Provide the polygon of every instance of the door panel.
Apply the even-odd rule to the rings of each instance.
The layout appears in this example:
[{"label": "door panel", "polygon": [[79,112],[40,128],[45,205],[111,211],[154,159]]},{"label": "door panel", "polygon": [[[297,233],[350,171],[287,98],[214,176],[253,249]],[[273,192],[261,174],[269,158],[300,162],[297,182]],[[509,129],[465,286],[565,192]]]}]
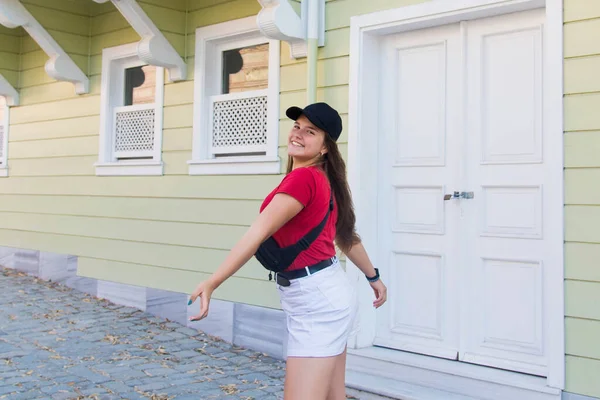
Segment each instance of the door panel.
[{"label": "door panel", "polygon": [[544,329],[546,308],[545,270],[560,266],[547,256],[547,213],[544,186],[548,184],[551,174],[544,156],[543,123],[543,10],[528,12],[469,22],[468,28],[468,54],[466,67],[468,72],[467,157],[466,183],[476,196],[463,205],[467,231],[465,235],[471,250],[466,255],[469,281],[463,302],[464,318],[461,335],[464,346],[463,360],[541,375],[545,375],[547,362]]},{"label": "door panel", "polygon": [[[547,271],[560,268],[559,261],[550,256],[548,202],[546,197],[551,175],[546,157],[548,142],[544,140],[543,41],[543,9],[388,36],[381,41],[379,141],[378,241],[382,275],[387,277],[390,299],[377,314],[376,345],[540,375],[546,375],[548,342],[546,331],[548,292]],[[473,195],[454,197],[455,191]]]},{"label": "door panel", "polygon": [[458,337],[456,285],[456,271],[451,268],[457,263],[456,236],[448,227],[457,225],[458,205],[451,201],[444,201],[444,195],[455,186],[458,176],[457,152],[458,125],[452,117],[458,110],[451,100],[458,95],[460,85],[453,77],[459,73],[460,58],[459,25],[445,27],[393,36],[386,39],[382,50],[380,119],[383,138],[380,142],[379,170],[380,174],[379,219],[382,235],[379,244],[384,263],[380,268],[389,279],[390,299],[381,311],[376,334],[376,344],[399,349],[455,359],[458,351]]}]

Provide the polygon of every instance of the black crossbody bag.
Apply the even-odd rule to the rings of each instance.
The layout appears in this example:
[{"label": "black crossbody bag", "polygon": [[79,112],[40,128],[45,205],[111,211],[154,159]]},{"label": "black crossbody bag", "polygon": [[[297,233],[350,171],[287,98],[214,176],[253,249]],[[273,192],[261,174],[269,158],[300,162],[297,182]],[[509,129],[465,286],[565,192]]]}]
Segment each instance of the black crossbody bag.
[{"label": "black crossbody bag", "polygon": [[[331,190],[328,210],[324,218],[319,225],[314,228],[305,235],[296,243],[285,247],[280,247],[272,236],[262,243],[255,254],[256,259],[268,270],[277,273],[282,272],[290,266],[301,252],[307,249],[310,245],[319,235],[323,229],[334,206],[333,199],[333,193]],[[271,273],[269,277],[271,280]]]}]

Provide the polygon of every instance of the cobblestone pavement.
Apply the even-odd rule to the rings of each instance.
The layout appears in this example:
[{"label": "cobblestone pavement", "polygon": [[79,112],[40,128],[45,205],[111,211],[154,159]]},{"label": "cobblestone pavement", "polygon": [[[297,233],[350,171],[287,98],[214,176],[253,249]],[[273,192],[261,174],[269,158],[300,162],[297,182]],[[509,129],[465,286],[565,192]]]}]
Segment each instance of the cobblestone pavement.
[{"label": "cobblestone pavement", "polygon": [[111,399],[271,399],[281,398],[283,389],[284,363],[268,356],[233,346],[190,328],[152,316],[136,309],[113,304],[63,286],[0,267],[0,382],[0,399],[94,399],[98,400]]}]

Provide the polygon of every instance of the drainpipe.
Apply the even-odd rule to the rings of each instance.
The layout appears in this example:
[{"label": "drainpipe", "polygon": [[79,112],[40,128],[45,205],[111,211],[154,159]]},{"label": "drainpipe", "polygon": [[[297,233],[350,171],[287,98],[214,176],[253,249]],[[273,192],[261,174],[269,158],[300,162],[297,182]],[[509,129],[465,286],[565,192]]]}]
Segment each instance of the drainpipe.
[{"label": "drainpipe", "polygon": [[317,60],[319,36],[319,0],[303,0],[308,2],[307,41],[307,105],[316,102],[317,78]]}]

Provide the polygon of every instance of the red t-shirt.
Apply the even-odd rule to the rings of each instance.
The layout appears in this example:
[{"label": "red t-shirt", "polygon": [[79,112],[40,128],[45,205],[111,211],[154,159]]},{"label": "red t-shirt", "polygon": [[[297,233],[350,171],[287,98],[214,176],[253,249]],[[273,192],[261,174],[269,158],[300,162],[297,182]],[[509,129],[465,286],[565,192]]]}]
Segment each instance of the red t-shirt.
[{"label": "red t-shirt", "polygon": [[[273,236],[275,240],[282,248],[295,243],[323,220],[329,207],[330,193],[330,187],[329,182],[324,171],[316,166],[297,168],[285,176],[281,183],[266,197],[260,208],[261,213],[277,193],[285,193],[293,197],[305,206],[300,212],[277,231]],[[303,250],[287,270],[301,269],[332,257],[336,255],[334,243],[336,231],[335,227],[337,220],[337,207],[334,196],[334,208],[331,212],[324,228],[307,250]]]}]

